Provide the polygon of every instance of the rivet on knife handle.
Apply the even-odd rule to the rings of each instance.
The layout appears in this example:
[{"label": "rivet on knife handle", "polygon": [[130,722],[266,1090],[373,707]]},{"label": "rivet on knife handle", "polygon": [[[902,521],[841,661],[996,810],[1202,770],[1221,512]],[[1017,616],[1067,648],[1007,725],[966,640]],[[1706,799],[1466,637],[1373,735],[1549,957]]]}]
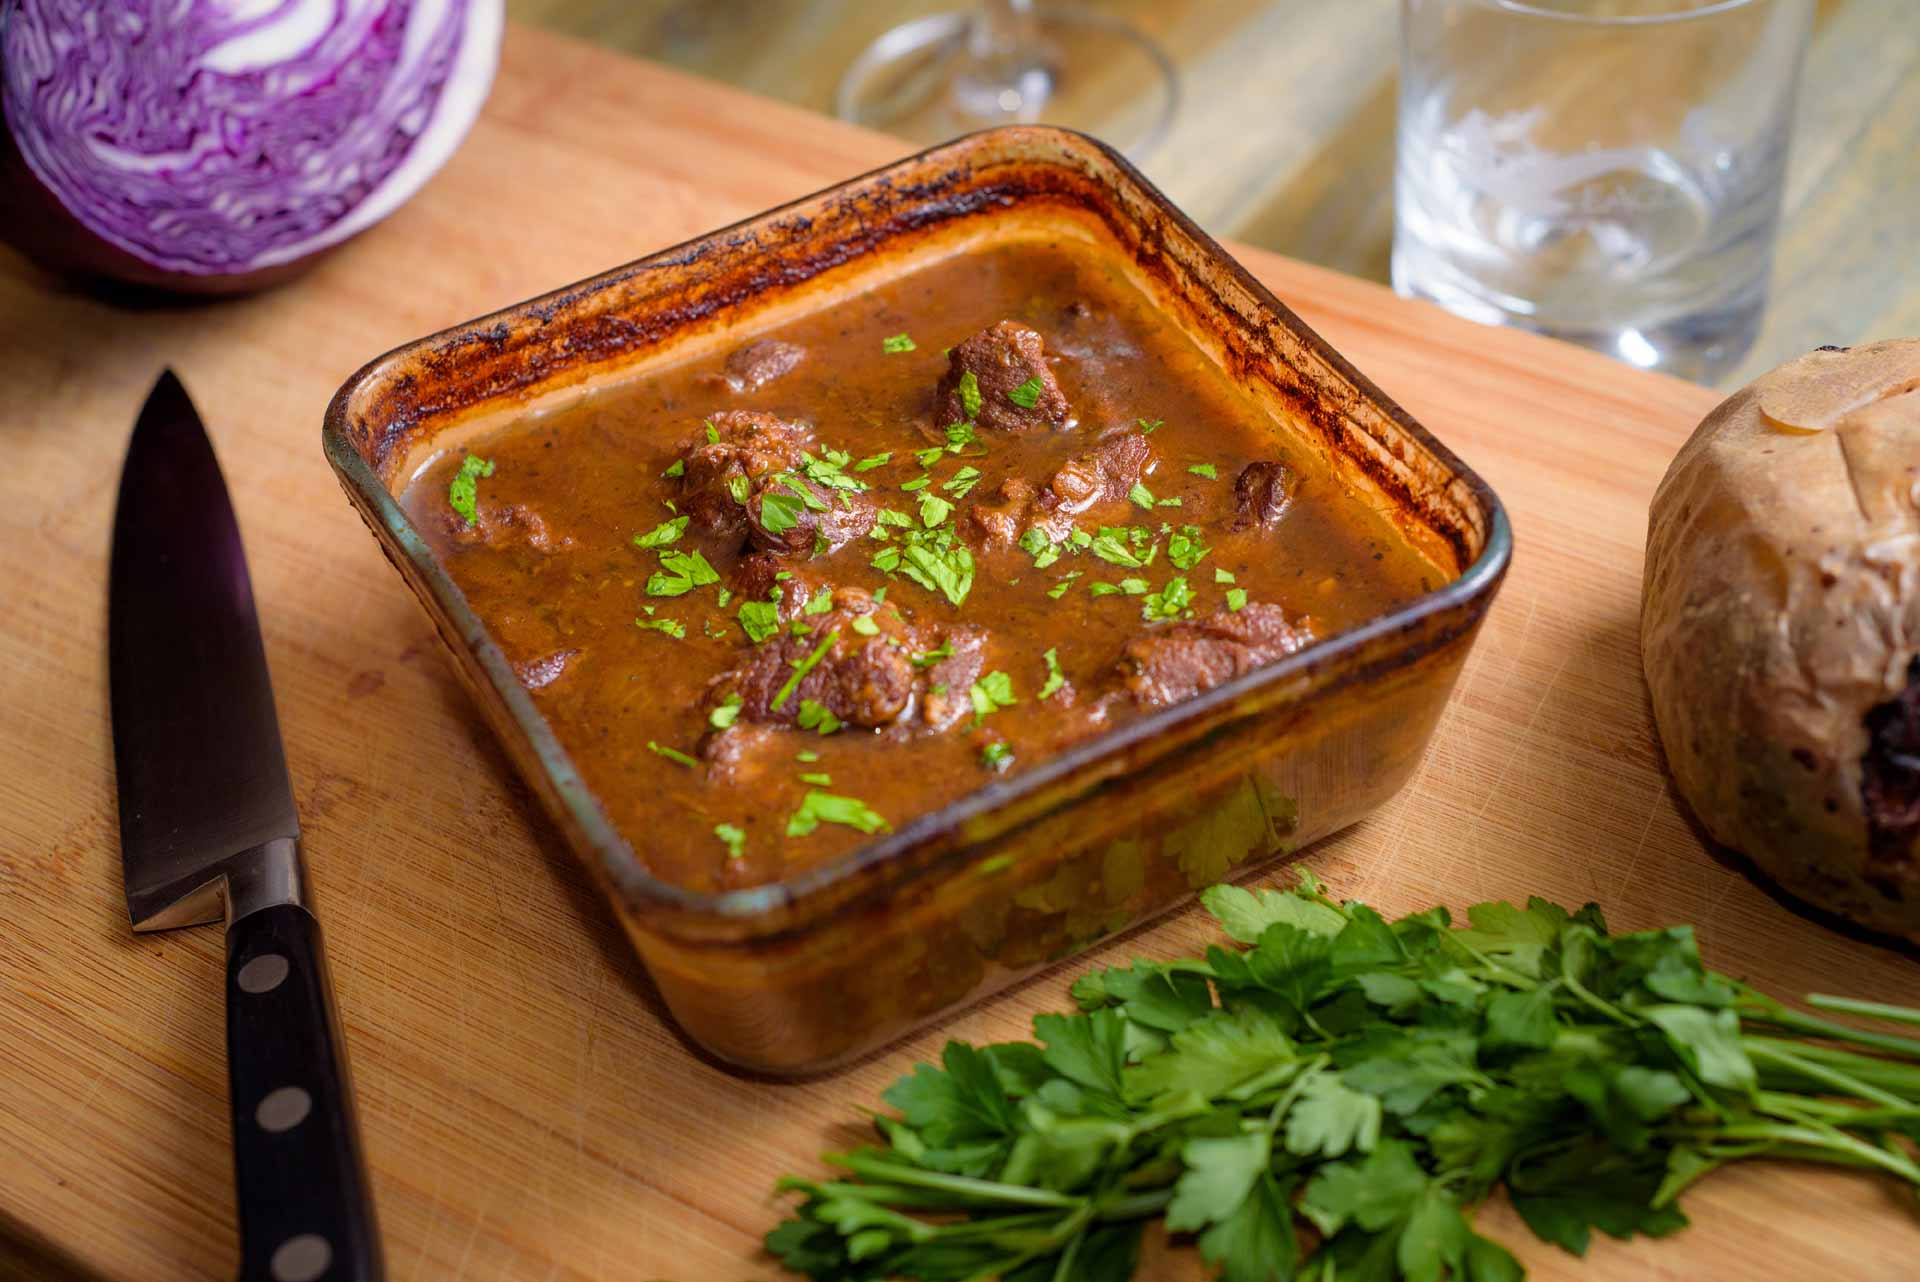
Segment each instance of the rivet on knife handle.
[{"label": "rivet on knife handle", "polygon": [[230,1099],[242,1256],[240,1282],[376,1282],[383,1274],[345,1064],[322,955],[319,924],[304,907],[279,904],[237,918],[227,930],[227,1016]]}]

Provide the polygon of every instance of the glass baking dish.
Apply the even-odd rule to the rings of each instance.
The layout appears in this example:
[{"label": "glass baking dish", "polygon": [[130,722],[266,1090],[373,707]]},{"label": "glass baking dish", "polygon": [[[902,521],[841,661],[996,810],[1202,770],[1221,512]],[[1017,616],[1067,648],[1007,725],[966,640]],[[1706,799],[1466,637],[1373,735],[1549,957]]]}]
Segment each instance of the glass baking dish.
[{"label": "glass baking dish", "polygon": [[[1012,127],[973,135],[592,279],[412,343],[369,364],[342,386],[325,415],[324,449],[349,497],[433,620],[484,715],[618,915],[673,1014],[692,1039],[731,1064],[783,1076],[825,1070],[1184,902],[1197,889],[1303,847],[1368,815],[1410,777],[1507,566],[1512,542],[1503,510],[1488,487],[1312,332],[1115,153],[1085,136],[1043,127]],[[610,824],[495,642],[394,498],[427,459],[510,419],[719,346],[939,256],[1022,235],[1072,241],[1080,252],[1106,255],[1300,446],[1317,453],[1354,503],[1385,514],[1439,586],[1386,614],[1180,704],[1147,713],[838,857],[771,884],[707,894],[651,876],[644,855]]]}]

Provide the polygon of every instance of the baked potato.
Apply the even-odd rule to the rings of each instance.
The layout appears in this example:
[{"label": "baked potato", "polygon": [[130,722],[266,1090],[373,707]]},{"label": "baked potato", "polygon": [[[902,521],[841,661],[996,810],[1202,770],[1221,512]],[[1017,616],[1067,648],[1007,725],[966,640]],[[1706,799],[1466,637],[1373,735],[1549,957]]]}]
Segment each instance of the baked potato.
[{"label": "baked potato", "polygon": [[1703,421],[1671,465],[1651,506],[1642,615],[1643,659],[1658,731],[1680,793],[1714,839],[1740,853],[1788,892],[1873,930],[1920,942],[1920,547],[1920,340],[1894,340],[1846,349],[1824,348],[1788,363],[1728,398]]}]

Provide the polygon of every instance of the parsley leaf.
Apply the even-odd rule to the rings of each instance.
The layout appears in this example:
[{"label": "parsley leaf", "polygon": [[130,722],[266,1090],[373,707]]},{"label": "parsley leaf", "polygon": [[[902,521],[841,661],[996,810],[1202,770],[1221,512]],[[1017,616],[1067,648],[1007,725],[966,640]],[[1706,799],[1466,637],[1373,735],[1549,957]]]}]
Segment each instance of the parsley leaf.
[{"label": "parsley leaf", "polygon": [[833,590],[823,584],[801,609],[804,615],[819,615],[827,613],[832,609],[833,601]]},{"label": "parsley leaf", "polygon": [[882,830],[891,830],[885,819],[859,799],[826,793],[814,788],[806,793],[799,808],[789,818],[785,832],[789,837],[802,836],[811,833],[823,822],[851,827],[869,835]]},{"label": "parsley leaf", "polygon": [[1248,597],[1245,588],[1234,587],[1229,589],[1225,596],[1230,612],[1238,612],[1244,608],[1247,603]]},{"label": "parsley leaf", "polygon": [[948,480],[941,485],[942,491],[952,495],[956,500],[963,498],[977,485],[983,474],[977,469],[971,466],[963,466]]},{"label": "parsley leaf", "polygon": [[769,490],[760,495],[759,525],[769,534],[780,534],[794,529],[798,524],[800,515],[804,507],[804,501],[796,495]]},{"label": "parsley leaf", "polygon": [[1177,576],[1169,579],[1161,592],[1147,596],[1143,602],[1143,617],[1151,622],[1174,619],[1189,611],[1192,600],[1192,594],[1186,578]]},{"label": "parsley leaf", "polygon": [[685,464],[684,459],[676,459],[661,475],[666,478],[678,478],[683,476],[685,472]]},{"label": "parsley leaf", "polygon": [[1139,418],[1135,421],[1143,434],[1150,434],[1163,425],[1164,420],[1148,420],[1144,418]]},{"label": "parsley leaf", "polygon": [[717,444],[720,439],[719,431],[710,420],[703,420],[705,439],[708,444]]},{"label": "parsley leaf", "polygon": [[891,460],[892,454],[888,451],[860,459],[854,466],[854,472],[866,472],[887,464]]},{"label": "parsley leaf", "polygon": [[1095,556],[1110,563],[1130,568],[1141,568],[1146,562],[1136,555],[1131,546],[1132,541],[1125,530],[1108,527],[1102,529],[1092,538],[1090,549]]},{"label": "parsley leaf", "polygon": [[744,856],[746,835],[743,829],[729,823],[721,823],[714,826],[712,834],[725,845],[728,859],[738,859]]},{"label": "parsley leaf", "polygon": [[1169,560],[1181,571],[1191,571],[1212,549],[1203,540],[1203,531],[1195,525],[1184,525],[1169,535],[1167,552]]},{"label": "parsley leaf", "polygon": [[976,443],[976,433],[974,424],[970,421],[963,421],[947,425],[943,431],[948,441],[945,452],[959,454],[968,446]]},{"label": "parsley leaf", "polygon": [[1007,399],[1016,406],[1029,409],[1036,406],[1042,392],[1043,384],[1039,376],[1034,376],[1007,392]]},{"label": "parsley leaf", "polygon": [[1137,505],[1151,511],[1157,501],[1151,491],[1142,483],[1136,482],[1128,492],[1128,498]]},{"label": "parsley leaf", "polygon": [[462,518],[467,528],[473,528],[477,519],[477,479],[493,476],[495,463],[467,454],[449,484],[448,501],[453,511]]},{"label": "parsley leaf", "polygon": [[1218,480],[1218,475],[1216,467],[1209,463],[1189,465],[1187,470],[1191,474],[1197,475],[1210,480]]},{"label": "parsley leaf", "polygon": [[1013,693],[1011,677],[1003,671],[993,671],[974,682],[970,689],[969,697],[976,716],[976,722],[999,708],[1011,706],[1019,701]]},{"label": "parsley leaf", "polygon": [[913,339],[905,333],[884,337],[882,344],[883,353],[894,354],[916,351],[916,345]]},{"label": "parsley leaf", "polygon": [[677,639],[683,639],[686,634],[685,626],[677,620],[666,618],[652,619],[636,618],[635,623],[641,630],[657,630]]},{"label": "parsley leaf", "polygon": [[709,724],[716,729],[724,729],[733,725],[737,720],[743,701],[742,696],[736,692],[729,692],[719,705],[715,706],[709,713]]},{"label": "parsley leaf", "polygon": [[1073,582],[1082,576],[1083,572],[1075,570],[1063,575],[1054,587],[1048,590],[1047,595],[1051,598],[1058,600],[1069,590]]},{"label": "parsley leaf", "polygon": [[790,661],[794,670],[772,700],[770,706],[774,710],[779,710],[794,692],[800,683],[821,661],[838,640],[840,634],[837,629],[828,633],[812,651],[799,661]]},{"label": "parsley leaf", "polygon": [[735,616],[747,638],[756,645],[765,642],[779,630],[778,607],[773,602],[748,600],[742,602]]},{"label": "parsley leaf", "polygon": [[982,399],[976,375],[970,369],[963,372],[957,383],[957,390],[965,417],[969,421],[977,419],[982,405]]},{"label": "parsley leaf", "polygon": [[1050,648],[1043,653],[1049,675],[1037,693],[1037,699],[1046,700],[1065,686],[1066,680],[1059,666],[1056,648]]},{"label": "parsley leaf", "polygon": [[983,766],[996,772],[1004,771],[1013,763],[1014,755],[1010,746],[1003,741],[995,741],[987,744],[981,751],[981,759]]},{"label": "parsley leaf", "polygon": [[923,493],[920,498],[920,515],[923,526],[930,529],[943,523],[950,514],[953,506],[950,502],[930,493]]},{"label": "parsley leaf", "polygon": [[650,751],[675,763],[689,768],[700,769],[700,763],[694,758],[685,753],[671,747],[649,740],[646,746]]}]

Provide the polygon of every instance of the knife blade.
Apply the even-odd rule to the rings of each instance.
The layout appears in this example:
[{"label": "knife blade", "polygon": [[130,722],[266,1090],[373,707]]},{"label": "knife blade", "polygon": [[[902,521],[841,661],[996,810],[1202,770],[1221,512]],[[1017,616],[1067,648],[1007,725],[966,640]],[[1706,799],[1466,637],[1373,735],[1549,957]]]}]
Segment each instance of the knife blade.
[{"label": "knife blade", "polygon": [[211,444],[184,387],[170,369],[159,378],[135,423],[118,490],[109,575],[109,678],[125,891],[134,930],[156,930],[222,919],[226,921],[228,1070],[244,1282],[375,1282],[383,1275],[376,1232],[318,924],[308,907],[297,814],[239,527]]}]

